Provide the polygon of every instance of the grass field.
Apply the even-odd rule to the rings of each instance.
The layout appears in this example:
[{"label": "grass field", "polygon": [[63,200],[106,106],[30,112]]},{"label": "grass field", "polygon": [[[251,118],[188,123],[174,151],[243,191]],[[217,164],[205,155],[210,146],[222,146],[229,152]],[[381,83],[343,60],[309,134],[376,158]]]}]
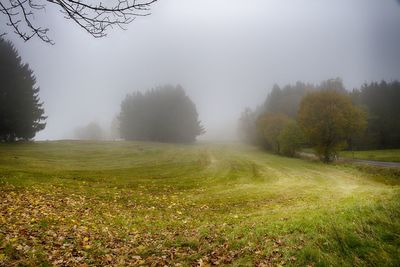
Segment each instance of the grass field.
[{"label": "grass field", "polygon": [[62,141],[22,144],[0,144],[0,266],[20,265],[25,266],[52,265],[67,266],[106,265],[121,266],[132,265],[155,266],[200,266],[219,265],[242,266],[400,266],[400,171],[357,167],[349,165],[325,165],[319,162],[285,158],[263,152],[251,147],[227,144],[178,145],[124,142],[83,142]]},{"label": "grass field", "polygon": [[[388,149],[386,150],[380,150],[358,151],[354,151],[354,158],[358,159],[371,160],[377,161],[392,162],[400,162],[400,149]],[[344,151],[339,154],[343,157],[353,158],[353,152],[349,151]]]}]

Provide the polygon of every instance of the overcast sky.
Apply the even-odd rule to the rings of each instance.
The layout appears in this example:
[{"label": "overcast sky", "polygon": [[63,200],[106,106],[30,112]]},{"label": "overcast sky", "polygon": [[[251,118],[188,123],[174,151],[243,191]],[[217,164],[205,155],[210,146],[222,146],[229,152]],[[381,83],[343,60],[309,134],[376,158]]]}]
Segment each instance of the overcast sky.
[{"label": "overcast sky", "polygon": [[119,111],[121,101],[126,94],[138,90],[143,90],[167,83],[182,85],[197,106],[200,118],[208,133],[203,138],[216,139],[222,137],[233,138],[236,132],[235,122],[245,106],[253,107],[263,102],[273,84],[283,85],[299,81],[317,83],[325,79],[341,77],[348,90],[358,86],[365,82],[384,79],[389,80],[400,79],[400,3],[395,0],[176,0],[159,0],[152,8],[152,15],[135,21],[124,31],[117,29],[110,32],[108,38],[94,39],[71,21],[65,20],[57,8],[48,7],[45,13],[37,16],[37,21],[51,29],[49,34],[56,43],[53,47],[36,39],[25,43],[13,34],[8,34],[7,38],[14,42],[22,57],[23,61],[29,63],[37,78],[37,84],[41,87],[40,96],[48,116],[46,129],[39,133],[35,139],[56,139],[71,138],[74,128],[95,121],[106,127]]}]

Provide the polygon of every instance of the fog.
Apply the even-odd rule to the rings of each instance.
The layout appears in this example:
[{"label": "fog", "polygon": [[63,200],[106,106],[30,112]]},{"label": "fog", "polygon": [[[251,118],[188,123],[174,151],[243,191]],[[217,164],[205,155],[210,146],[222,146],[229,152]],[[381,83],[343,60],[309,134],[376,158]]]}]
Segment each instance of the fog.
[{"label": "fog", "polygon": [[358,87],[365,82],[384,79],[389,81],[400,78],[400,4],[394,0],[337,0],[333,1],[309,0],[259,0],[247,1],[225,0],[161,0],[152,6],[152,16],[138,18],[127,26],[127,30],[113,29],[106,38],[94,39],[70,20],[65,20],[57,8],[47,7],[45,15],[36,19],[50,28],[50,37],[57,43],[53,46],[37,40],[25,42],[12,33],[6,35],[16,46],[24,62],[29,63],[35,74],[48,119],[46,129],[37,134],[36,140],[72,138],[75,128],[94,121],[107,128],[120,109],[120,103],[126,94],[138,90],[144,90],[164,84],[181,84],[198,108],[199,117],[207,132],[200,140],[236,139],[236,122],[243,108],[261,104],[274,84],[283,85],[300,81],[315,83],[331,78],[341,77],[347,89]]}]

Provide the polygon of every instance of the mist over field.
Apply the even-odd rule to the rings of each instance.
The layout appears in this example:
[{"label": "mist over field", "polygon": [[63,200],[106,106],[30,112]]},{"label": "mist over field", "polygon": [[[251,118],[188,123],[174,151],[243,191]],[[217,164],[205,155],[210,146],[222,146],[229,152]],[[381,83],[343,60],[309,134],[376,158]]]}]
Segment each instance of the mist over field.
[{"label": "mist over field", "polygon": [[49,34],[57,43],[52,46],[35,39],[25,42],[12,33],[10,27],[3,30],[11,32],[5,36],[14,43],[24,62],[28,62],[36,77],[47,118],[47,127],[36,135],[35,140],[74,138],[74,129],[96,122],[107,130],[120,110],[120,104],[126,94],[139,90],[144,91],[164,84],[181,85],[196,105],[200,119],[207,132],[198,139],[209,140],[236,140],[236,123],[241,111],[246,107],[253,107],[262,103],[275,83],[280,85],[293,84],[298,80],[315,84],[327,79],[341,77],[347,90],[359,87],[365,82],[385,80],[390,81],[400,78],[400,4],[393,0],[315,1],[301,0],[241,1],[223,0],[219,1],[169,0],[156,2],[151,8],[151,16],[138,18],[126,27],[126,31],[115,29],[105,38],[95,39],[70,21],[66,21],[56,7],[46,6],[46,16],[38,17],[37,21],[51,28]]},{"label": "mist over field", "polygon": [[0,266],[250,266],[400,266],[400,0],[203,0],[0,0]]}]

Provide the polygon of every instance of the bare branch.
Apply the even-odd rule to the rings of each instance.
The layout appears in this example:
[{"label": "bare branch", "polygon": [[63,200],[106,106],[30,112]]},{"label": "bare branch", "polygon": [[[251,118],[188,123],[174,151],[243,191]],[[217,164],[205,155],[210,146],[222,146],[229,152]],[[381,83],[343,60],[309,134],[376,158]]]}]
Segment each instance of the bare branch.
[{"label": "bare branch", "polygon": [[21,37],[26,42],[35,36],[47,43],[53,44],[54,42],[49,38],[48,33],[49,29],[38,26],[33,23],[35,14],[43,10],[47,4],[51,4],[59,6],[61,11],[66,19],[70,19],[87,32],[94,37],[98,38],[106,36],[109,28],[117,27],[123,29],[137,17],[150,15],[149,11],[150,5],[158,0],[113,0],[114,3],[105,6],[102,2],[97,2],[93,4],[88,3],[81,0],[0,0],[0,12],[8,18],[7,25],[13,28],[15,33]]}]

